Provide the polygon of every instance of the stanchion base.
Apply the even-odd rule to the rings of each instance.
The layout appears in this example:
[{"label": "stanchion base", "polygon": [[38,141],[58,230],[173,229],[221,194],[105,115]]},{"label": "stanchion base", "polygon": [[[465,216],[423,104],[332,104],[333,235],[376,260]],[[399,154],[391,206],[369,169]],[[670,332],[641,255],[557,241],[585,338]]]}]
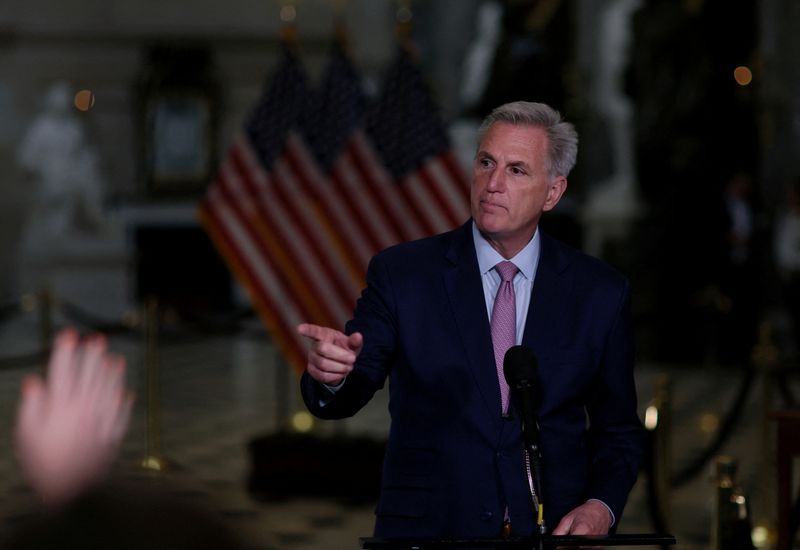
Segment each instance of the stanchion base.
[{"label": "stanchion base", "polygon": [[163,458],[154,456],[146,456],[142,461],[140,465],[143,469],[155,472],[164,472],[169,469],[169,465],[167,460]]}]

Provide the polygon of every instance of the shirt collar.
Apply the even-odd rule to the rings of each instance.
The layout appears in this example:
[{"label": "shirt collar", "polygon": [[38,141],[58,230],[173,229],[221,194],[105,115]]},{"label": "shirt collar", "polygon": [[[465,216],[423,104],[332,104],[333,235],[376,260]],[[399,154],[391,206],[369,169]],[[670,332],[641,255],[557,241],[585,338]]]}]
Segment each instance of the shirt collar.
[{"label": "shirt collar", "polygon": [[[531,240],[511,260],[528,280],[532,280],[537,267],[540,253],[540,235],[537,227]],[[481,234],[473,220],[472,227],[473,239],[481,275],[485,274],[492,269],[500,262],[505,260],[489,243]]]}]

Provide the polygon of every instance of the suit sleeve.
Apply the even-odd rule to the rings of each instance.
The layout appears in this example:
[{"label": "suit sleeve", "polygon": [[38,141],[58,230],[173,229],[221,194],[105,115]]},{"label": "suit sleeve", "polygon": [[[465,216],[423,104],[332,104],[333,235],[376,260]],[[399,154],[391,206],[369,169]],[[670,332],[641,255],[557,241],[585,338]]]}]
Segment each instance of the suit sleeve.
[{"label": "suit sleeve", "polygon": [[638,415],[636,393],[633,373],[634,355],[631,322],[630,284],[626,281],[619,294],[617,311],[609,331],[593,395],[587,406],[589,421],[589,443],[591,447],[591,458],[588,497],[599,499],[608,505],[616,518],[620,518],[629,493],[636,480],[643,452],[644,434]]},{"label": "suit sleeve", "polygon": [[301,381],[301,392],[308,410],[317,417],[325,419],[338,419],[352,416],[368,403],[376,391],[382,388],[390,371],[396,345],[396,327],[394,301],[389,272],[382,255],[378,255],[370,262],[367,272],[366,281],[367,285],[357,303],[353,319],[346,324],[345,333],[361,332],[364,337],[364,345],[352,372],[348,376],[340,389],[334,394],[304,372]]}]

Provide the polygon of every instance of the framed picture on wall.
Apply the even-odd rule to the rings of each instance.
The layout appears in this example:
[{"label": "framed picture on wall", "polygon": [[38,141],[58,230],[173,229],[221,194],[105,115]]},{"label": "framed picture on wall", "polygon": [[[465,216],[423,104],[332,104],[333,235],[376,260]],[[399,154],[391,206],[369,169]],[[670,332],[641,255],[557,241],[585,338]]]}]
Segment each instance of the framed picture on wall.
[{"label": "framed picture on wall", "polygon": [[211,71],[210,54],[208,48],[167,45],[152,48],[145,68],[140,90],[143,179],[146,183],[146,193],[149,198],[191,196],[202,193],[213,176],[216,166],[217,87]]},{"label": "framed picture on wall", "polygon": [[149,115],[152,119],[151,126],[150,165],[153,191],[168,191],[187,186],[192,187],[192,182],[206,182],[211,176],[212,143],[210,101],[205,97],[189,95],[173,95],[156,98],[152,102]]}]

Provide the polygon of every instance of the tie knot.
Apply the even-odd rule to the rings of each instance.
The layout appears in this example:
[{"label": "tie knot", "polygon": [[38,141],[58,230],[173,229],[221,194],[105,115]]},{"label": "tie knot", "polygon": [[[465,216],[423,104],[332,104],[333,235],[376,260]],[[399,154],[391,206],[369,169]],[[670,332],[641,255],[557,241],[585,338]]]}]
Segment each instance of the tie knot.
[{"label": "tie knot", "polygon": [[495,267],[496,271],[498,272],[503,282],[507,282],[512,281],[514,277],[519,270],[515,264],[509,261],[504,261],[499,263]]}]

